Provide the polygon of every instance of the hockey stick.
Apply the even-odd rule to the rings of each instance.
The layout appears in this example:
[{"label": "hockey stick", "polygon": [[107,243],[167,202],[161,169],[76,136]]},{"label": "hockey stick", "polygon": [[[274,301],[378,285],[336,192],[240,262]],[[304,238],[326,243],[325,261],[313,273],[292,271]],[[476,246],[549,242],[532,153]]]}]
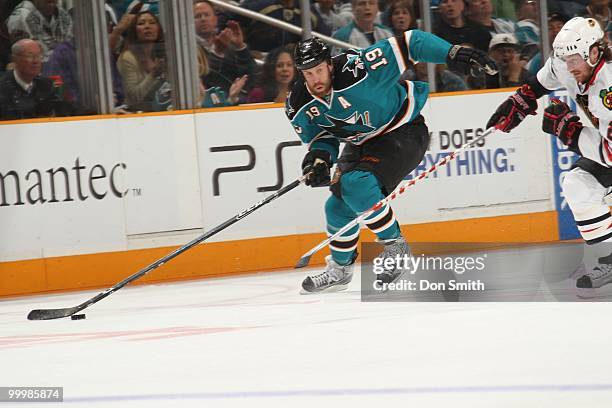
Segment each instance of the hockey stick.
[{"label": "hockey stick", "polygon": [[349,230],[399,195],[404,193],[404,191],[437,170],[437,168],[447,164],[469,147],[480,141],[493,132],[496,128],[490,128],[472,141],[465,144],[450,154],[444,157],[418,176],[409,181],[402,184],[396,188],[393,192],[356,218],[350,222],[306,253],[302,256],[294,268],[301,268],[308,265],[313,254],[317,252],[329,244],[333,240],[342,234]]},{"label": "hockey stick", "polygon": [[73,307],[58,309],[39,309],[30,311],[27,317],[30,320],[46,320],[62,318],[70,316],[84,309],[101,300],[130,283],[138,279],[184,252],[230,226],[253,212],[268,203],[290,191],[299,185],[305,180],[306,176],[303,176],[298,179],[243,211],[219,225],[208,231],[141,270],[79,305]]}]

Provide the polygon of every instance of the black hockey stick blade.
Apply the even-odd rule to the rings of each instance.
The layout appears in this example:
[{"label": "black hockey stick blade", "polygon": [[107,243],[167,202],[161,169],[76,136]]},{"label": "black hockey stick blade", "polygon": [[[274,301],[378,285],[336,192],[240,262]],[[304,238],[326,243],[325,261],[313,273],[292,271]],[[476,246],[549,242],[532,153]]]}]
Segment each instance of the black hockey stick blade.
[{"label": "black hockey stick blade", "polygon": [[28,320],[47,320],[63,318],[68,317],[83,309],[78,306],[77,307],[73,307],[58,309],[39,309],[33,310],[27,315]]},{"label": "black hockey stick blade", "polygon": [[297,269],[302,268],[308,265],[310,261],[312,255],[311,255],[305,254],[307,255],[302,256],[299,260],[295,267]]}]

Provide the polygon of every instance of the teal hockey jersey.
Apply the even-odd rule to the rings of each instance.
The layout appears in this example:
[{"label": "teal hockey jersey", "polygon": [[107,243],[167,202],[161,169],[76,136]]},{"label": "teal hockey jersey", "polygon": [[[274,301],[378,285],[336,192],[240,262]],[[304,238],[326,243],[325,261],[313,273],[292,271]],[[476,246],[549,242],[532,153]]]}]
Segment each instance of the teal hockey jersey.
[{"label": "teal hockey jersey", "polygon": [[440,64],[445,63],[451,44],[435,35],[417,30],[410,30],[398,36],[379,41],[367,48],[359,50],[349,50],[332,58],[332,91],[326,98],[320,98],[310,93],[302,77],[295,82],[286,102],[285,112],[303,143],[308,144],[310,149],[321,149],[329,151],[335,163],[338,154],[340,141],[360,145],[377,136],[381,137],[418,116],[426,101],[429,94],[429,88],[427,83],[416,81],[400,81],[400,77],[407,67],[409,61],[414,62],[420,61]]}]

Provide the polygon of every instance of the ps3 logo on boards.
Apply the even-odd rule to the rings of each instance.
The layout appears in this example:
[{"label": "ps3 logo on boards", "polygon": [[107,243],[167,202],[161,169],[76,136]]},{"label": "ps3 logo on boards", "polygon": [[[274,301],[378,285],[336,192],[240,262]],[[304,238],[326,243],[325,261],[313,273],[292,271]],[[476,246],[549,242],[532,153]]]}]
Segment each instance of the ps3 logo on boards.
[{"label": "ps3 logo on boards", "polygon": [[[213,153],[225,152],[246,151],[249,157],[248,163],[244,165],[227,167],[221,167],[214,170],[212,178],[213,191],[213,195],[217,196],[221,195],[220,188],[220,175],[226,173],[250,171],[256,166],[256,155],[255,150],[251,145],[245,144],[243,145],[235,145],[211,147],[209,150]],[[284,182],[284,177],[282,161],[282,153],[284,149],[288,147],[301,146],[301,141],[286,141],[278,144],[275,149],[275,159],[277,179],[276,184],[257,188],[257,192],[262,192],[275,191],[281,188]]]},{"label": "ps3 logo on boards", "polygon": [[128,190],[122,190],[118,185],[119,174],[126,171],[127,167],[126,163],[118,163],[109,168],[101,164],[95,164],[89,168],[77,157],[74,162],[74,166],[61,166],[44,170],[34,168],[24,173],[17,170],[0,170],[0,207],[31,205],[64,202],[85,201],[91,198],[95,200],[103,200],[106,196],[121,198],[127,194]]}]

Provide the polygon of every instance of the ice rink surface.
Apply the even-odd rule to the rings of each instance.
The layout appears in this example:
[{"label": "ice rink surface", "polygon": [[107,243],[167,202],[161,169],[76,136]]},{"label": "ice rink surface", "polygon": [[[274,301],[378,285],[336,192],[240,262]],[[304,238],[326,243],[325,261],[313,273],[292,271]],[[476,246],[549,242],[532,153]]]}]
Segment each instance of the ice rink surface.
[{"label": "ice rink surface", "polygon": [[26,316],[30,309],[75,306],[100,291],[28,297],[0,301],[0,386],[64,386],[64,403],[52,404],[6,404],[2,406],[147,407],[318,407],[329,406],[354,407],[395,406],[472,408],[481,407],[612,407],[612,302],[474,303],[361,303],[358,275],[347,292],[304,296],[299,294],[300,282],[311,269],[169,284],[127,287],[85,310],[87,320],[27,321]]}]

